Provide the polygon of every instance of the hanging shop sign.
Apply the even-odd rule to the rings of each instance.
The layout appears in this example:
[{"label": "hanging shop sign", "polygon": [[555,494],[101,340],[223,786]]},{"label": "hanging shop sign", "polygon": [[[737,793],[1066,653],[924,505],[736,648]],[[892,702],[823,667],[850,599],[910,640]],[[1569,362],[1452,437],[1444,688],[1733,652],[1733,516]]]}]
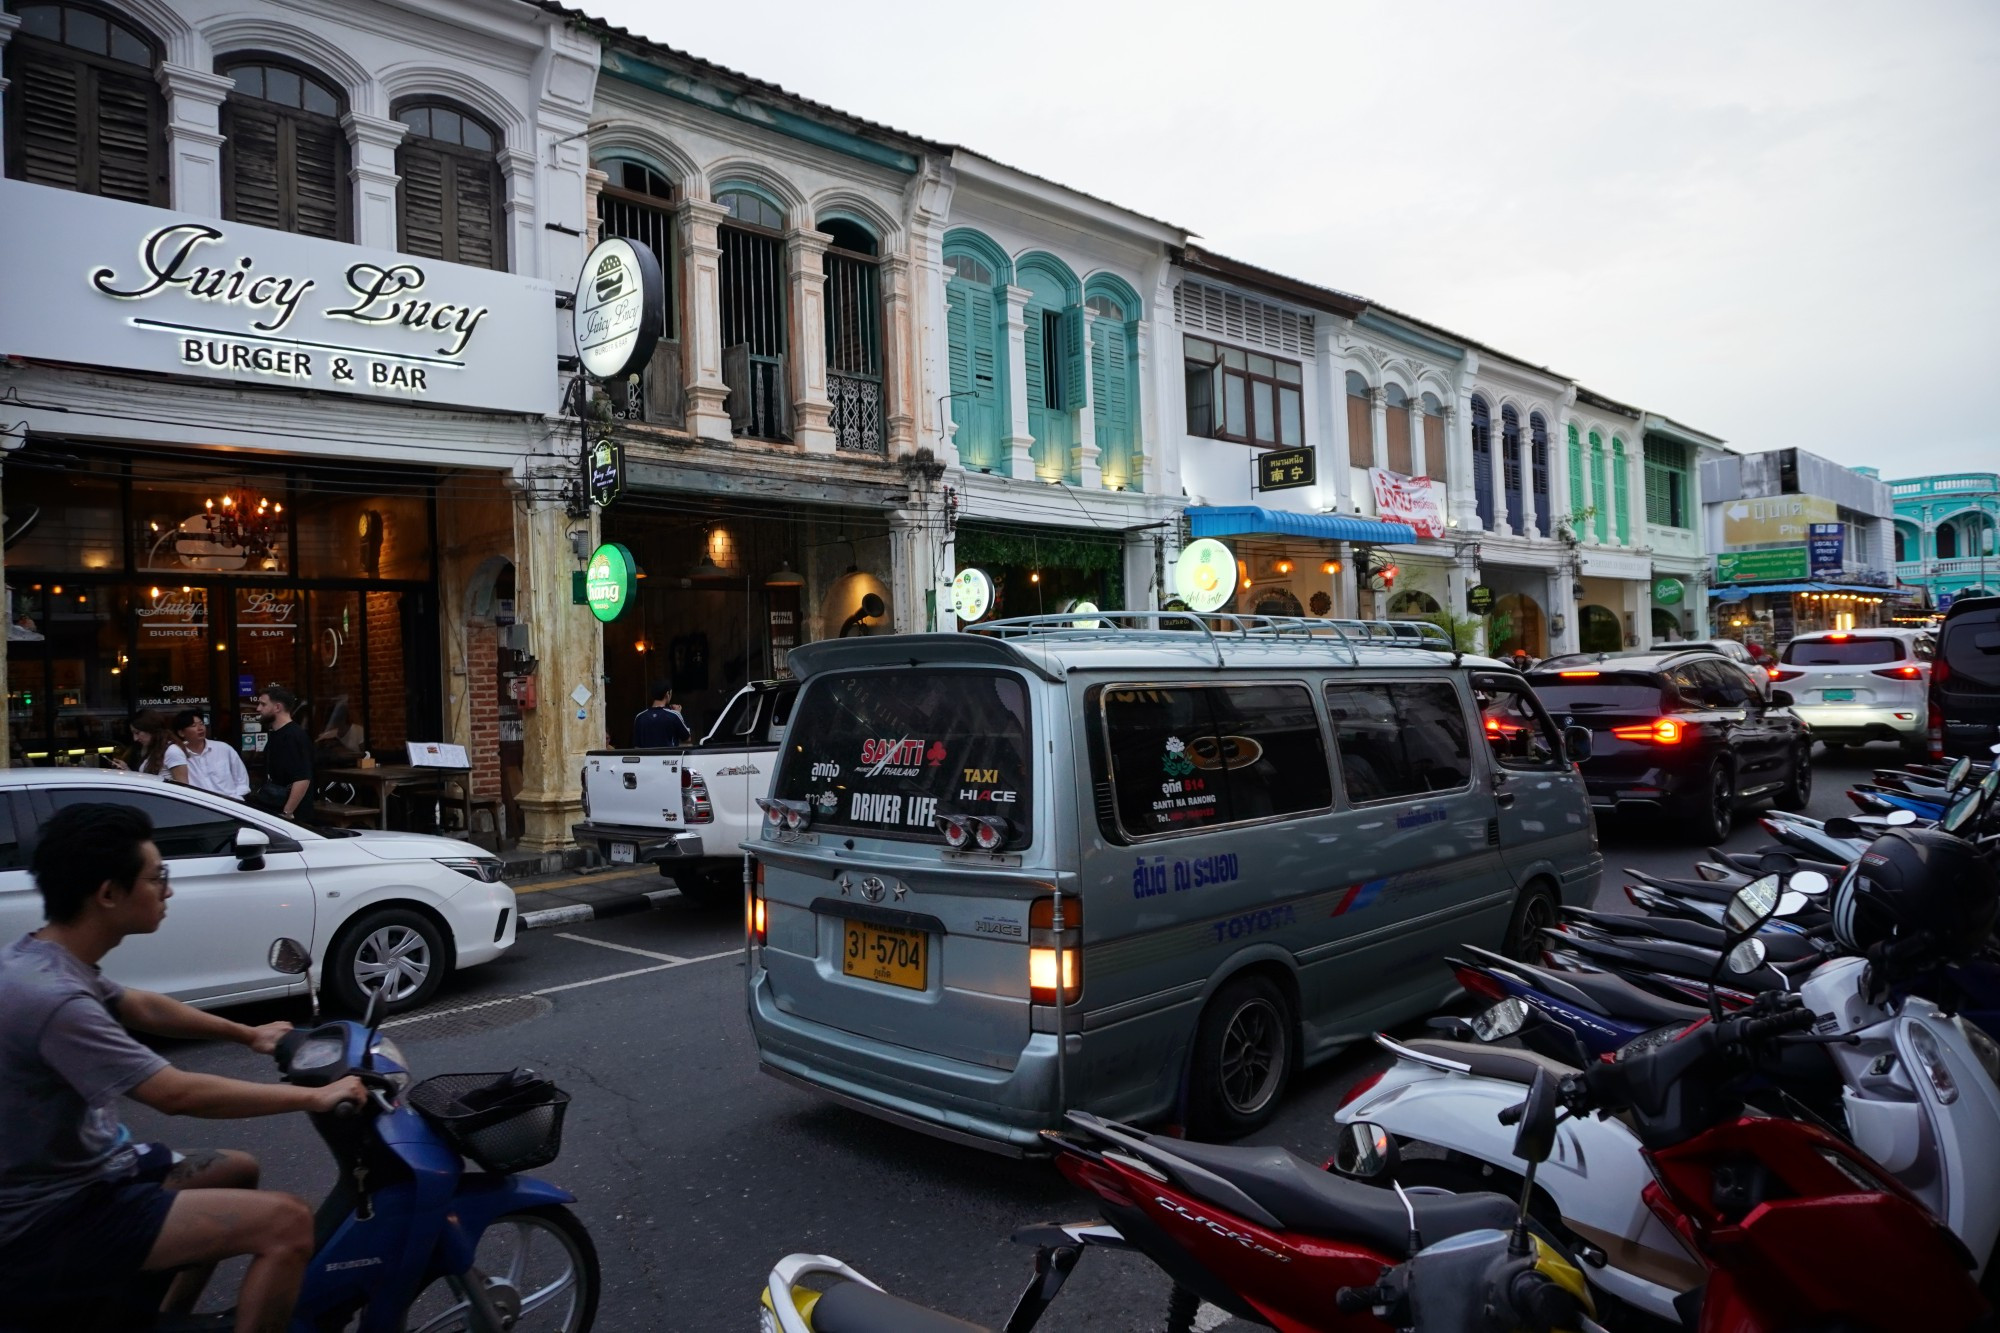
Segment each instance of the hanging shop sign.
[{"label": "hanging shop sign", "polygon": [[1265,451],[1258,456],[1258,490],[1275,491],[1316,485],[1316,455],[1314,450],[1309,448]]},{"label": "hanging shop sign", "polygon": [[967,568],[959,571],[952,584],[952,601],[954,613],[962,621],[971,622],[982,618],[991,608],[993,600],[993,588],[990,578],[979,568]]},{"label": "hanging shop sign", "polygon": [[1409,477],[1385,469],[1371,468],[1369,472],[1378,517],[1381,521],[1406,523],[1421,537],[1440,538],[1445,534],[1445,522],[1436,489],[1430,479]]},{"label": "hanging shop sign", "polygon": [[1805,541],[1811,524],[1838,522],[1838,509],[1834,500],[1812,495],[1787,494],[1731,501],[1723,506],[1724,526],[1723,543],[1725,547],[1750,546]]},{"label": "hanging shop sign", "polygon": [[622,495],[625,485],[624,455],[621,444],[611,439],[599,439],[591,445],[588,452],[586,469],[589,499],[598,509],[606,508]]},{"label": "hanging shop sign", "polygon": [[1086,599],[1077,599],[1064,609],[1069,612],[1078,614],[1084,617],[1071,621],[1073,628],[1084,629],[1094,629],[1102,627],[1102,621],[1090,617],[1101,610],[1093,601]]},{"label": "hanging shop sign", "polygon": [[1841,573],[1844,566],[1844,548],[1845,526],[1838,522],[1809,524],[1808,541],[1810,571],[1813,575]]},{"label": "hanging shop sign", "polygon": [[1198,612],[1213,612],[1228,602],[1234,593],[1238,575],[1237,563],[1231,549],[1222,542],[1209,538],[1192,541],[1181,553],[1175,565],[1175,580],[1178,594],[1190,610]]},{"label": "hanging shop sign", "polygon": [[1799,580],[1808,577],[1808,561],[1806,547],[1801,546],[1749,551],[1723,551],[1716,555],[1716,575],[1718,583],[1739,583],[1770,580]]},{"label": "hanging shop sign", "polygon": [[604,543],[593,552],[585,568],[585,601],[594,616],[603,623],[615,620],[634,599],[636,592],[636,564],[629,549],[619,543]]},{"label": "hanging shop sign", "polygon": [[1478,584],[1468,588],[1466,596],[1466,609],[1469,614],[1482,616],[1490,613],[1494,602],[1494,595],[1490,585]]},{"label": "hanging shop sign", "polygon": [[572,304],[573,326],[579,362],[587,375],[600,381],[621,379],[645,367],[664,328],[664,285],[661,267],[648,245],[621,238],[610,238],[599,243],[586,258]]},{"label": "hanging shop sign", "polygon": [[551,285],[511,274],[214,220],[11,180],[0,180],[0,217],[6,218],[9,254],[33,258],[9,267],[7,300],[0,301],[0,355],[371,397],[412,404],[469,406],[491,411],[541,414],[555,410],[558,401]]},{"label": "hanging shop sign", "polygon": [[1674,606],[1682,603],[1685,596],[1685,586],[1681,579],[1663,576],[1655,580],[1652,590],[1651,600],[1656,606]]}]

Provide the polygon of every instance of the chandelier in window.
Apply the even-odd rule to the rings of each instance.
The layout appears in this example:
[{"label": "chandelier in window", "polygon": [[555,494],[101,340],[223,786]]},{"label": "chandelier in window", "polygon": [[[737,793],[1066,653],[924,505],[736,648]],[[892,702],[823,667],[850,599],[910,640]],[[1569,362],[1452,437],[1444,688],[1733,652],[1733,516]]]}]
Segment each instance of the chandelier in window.
[{"label": "chandelier in window", "polygon": [[166,552],[182,567],[218,572],[279,571],[285,536],[284,505],[243,489],[203,499],[203,509],[162,532],[159,522],[151,525],[157,538],[152,548],[153,564]]}]

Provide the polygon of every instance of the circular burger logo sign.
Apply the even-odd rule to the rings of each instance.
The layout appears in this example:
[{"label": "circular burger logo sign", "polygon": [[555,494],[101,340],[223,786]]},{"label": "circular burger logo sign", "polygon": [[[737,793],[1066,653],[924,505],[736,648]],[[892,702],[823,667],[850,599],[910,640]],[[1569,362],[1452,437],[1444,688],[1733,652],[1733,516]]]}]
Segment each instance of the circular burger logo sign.
[{"label": "circular burger logo sign", "polygon": [[643,368],[664,329],[664,287],[660,265],[648,246],[619,237],[602,241],[587,256],[572,303],[573,325],[579,361],[584,373],[597,380],[618,380]]},{"label": "circular burger logo sign", "polygon": [[1213,612],[1228,602],[1235,592],[1238,574],[1236,562],[1231,550],[1222,542],[1207,538],[1192,541],[1182,552],[1175,566],[1176,588],[1190,611]]}]

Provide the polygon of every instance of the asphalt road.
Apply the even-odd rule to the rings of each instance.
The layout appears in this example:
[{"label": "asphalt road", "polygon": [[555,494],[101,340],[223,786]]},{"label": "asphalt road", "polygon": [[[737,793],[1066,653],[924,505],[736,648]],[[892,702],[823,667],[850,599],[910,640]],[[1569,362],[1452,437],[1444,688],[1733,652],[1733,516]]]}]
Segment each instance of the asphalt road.
[{"label": "asphalt road", "polygon": [[[1028,1276],[1031,1254],[1006,1237],[1031,1222],[1089,1219],[1089,1204],[1046,1164],[1013,1161],[915,1135],[759,1076],[744,1011],[740,922],[735,913],[704,913],[677,899],[651,913],[525,935],[505,959],[455,979],[429,1011],[389,1026],[418,1075],[533,1067],[573,1094],[562,1158],[539,1174],[572,1190],[601,1255],[605,1290],[596,1327],[607,1332],[754,1328],[756,1300],[769,1266],[790,1251],[836,1254],[889,1289],[967,1319],[998,1325]],[[180,1147],[244,1147],[264,1162],[266,1184],[318,1201],[332,1181],[331,1161],[303,1117],[227,1123],[167,1120],[131,1103],[134,1133]],[[1149,1330],[1163,1327],[1169,1283],[1138,1256],[1089,1254],[1041,1327],[1051,1330]],[[1321,1161],[1333,1152],[1332,1112],[1343,1089],[1378,1061],[1365,1047],[1299,1077],[1274,1123],[1256,1137]],[[1622,909],[1618,867],[1684,872],[1695,852],[1652,823],[1611,823],[1601,830],[1608,865],[1599,903]],[[1898,762],[1885,745],[1820,759],[1811,814],[1850,813],[1844,789],[1874,766]],[[166,1043],[168,1057],[186,1068],[256,1079],[272,1077],[270,1064],[238,1047]],[[1730,847],[1750,848],[1764,841],[1753,816],[1740,817]],[[237,1014],[246,1021],[305,1016],[290,1006]],[[226,1268],[211,1291],[211,1306],[228,1297],[238,1274]]]}]

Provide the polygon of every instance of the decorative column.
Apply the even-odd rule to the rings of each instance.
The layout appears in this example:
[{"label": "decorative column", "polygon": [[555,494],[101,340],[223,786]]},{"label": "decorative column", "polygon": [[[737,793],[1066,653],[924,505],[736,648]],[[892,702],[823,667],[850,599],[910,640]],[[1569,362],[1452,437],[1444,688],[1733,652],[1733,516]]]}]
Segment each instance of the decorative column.
[{"label": "decorative column", "polygon": [[[1317,355],[1310,370],[1318,411],[1307,413],[1307,420],[1314,424],[1309,438],[1316,450],[1321,507],[1336,513],[1351,513],[1351,477],[1344,391],[1344,365],[1341,358],[1342,342],[1334,319],[1319,322],[1315,334]],[[1344,614],[1340,582],[1336,579],[1333,594],[1337,614]]]},{"label": "decorative column", "polygon": [[1379,469],[1388,469],[1387,448],[1386,391],[1378,384],[1370,391],[1370,402],[1373,466]]},{"label": "decorative column", "polygon": [[1409,428],[1410,444],[1410,454],[1414,476],[1425,477],[1429,476],[1424,434],[1425,413],[1423,406],[1423,396],[1421,392],[1410,398],[1406,415]]},{"label": "decorative column", "polygon": [[791,348],[792,436],[807,453],[831,454],[836,451],[827,381],[824,302],[825,254],[832,237],[806,228],[787,231],[786,244],[791,302]]},{"label": "decorative column", "polygon": [[1076,444],[1069,468],[1078,478],[1078,484],[1081,489],[1094,491],[1103,488],[1099,460],[1100,452],[1094,435],[1094,385],[1091,379],[1091,356],[1095,335],[1094,326],[1098,316],[1086,307],[1082,312],[1083,335],[1081,384],[1074,403],[1065,405],[1076,412]]},{"label": "decorative column", "polygon": [[[538,661],[538,706],[524,713],[524,787],[517,798],[523,814],[522,848],[532,851],[551,851],[571,843],[571,824],[581,818],[580,792],[575,781],[585,752],[607,743],[602,633],[588,610],[571,604],[571,572],[578,566],[568,534],[579,529],[593,546],[598,538],[595,516],[573,520],[561,504],[529,499],[568,471],[547,459],[545,474],[516,478],[515,539],[517,618],[533,630],[532,650]],[[581,687],[586,693],[580,704],[571,693]]]},{"label": "decorative column", "polygon": [[[584,226],[586,255],[600,241],[601,221],[599,214],[599,200],[603,189],[608,183],[608,173],[592,167],[585,172]],[[680,284],[670,281],[668,286],[677,288]]]},{"label": "decorative column", "polygon": [[1028,396],[1025,372],[1025,305],[1033,294],[1026,288],[1010,285],[1004,288],[1007,372],[1006,377],[1010,398],[1009,433],[1006,441],[1009,460],[1009,476],[1024,481],[1035,480],[1036,474],[1033,453],[1034,440],[1028,431]]},{"label": "decorative column", "polygon": [[1551,431],[1549,449],[1549,476],[1551,523],[1551,536],[1561,529],[1560,518],[1571,514],[1571,522],[1574,527],[1570,494],[1570,481],[1567,433],[1571,418],[1566,412],[1559,411],[1555,416]]},{"label": "decorative column", "polygon": [[914,328],[916,304],[911,297],[912,263],[904,253],[886,255],[880,267],[883,326],[883,402],[888,456],[893,459],[908,455],[917,448],[915,350],[919,345]]},{"label": "decorative column", "polygon": [[1489,412],[1489,450],[1488,461],[1490,480],[1490,492],[1494,497],[1494,513],[1492,531],[1505,536],[1513,531],[1508,519],[1509,507],[1505,479],[1505,447],[1503,423],[1497,414]]},{"label": "decorative column", "polygon": [[1444,405],[1446,448],[1453,452],[1448,489],[1449,517],[1456,520],[1457,528],[1468,533],[1479,529],[1476,501],[1476,489],[1471,442],[1470,394],[1466,393]]},{"label": "decorative column", "polygon": [[729,215],[724,207],[705,200],[687,198],[677,210],[684,267],[682,289],[685,295],[683,342],[684,390],[687,428],[695,437],[726,442],[734,437],[727,408],[728,389],[722,378],[719,291],[719,244],[716,227]]},{"label": "decorative column", "polygon": [[1161,420],[1153,407],[1153,397],[1146,387],[1149,383],[1153,341],[1151,320],[1140,318],[1128,323],[1140,389],[1132,404],[1133,411],[1131,456],[1128,464],[1126,489],[1161,493],[1155,479],[1149,476],[1156,450],[1148,447],[1149,436],[1164,438],[1170,426]]},{"label": "decorative column", "polygon": [[392,251],[399,249],[398,173],[395,153],[407,130],[397,121],[350,112],[341,118],[348,135],[351,155],[350,177],[354,188],[353,240],[356,244]]},{"label": "decorative column", "polygon": [[167,101],[167,150],[169,158],[170,207],[181,212],[219,219],[222,213],[221,151],[224,140],[219,127],[220,107],[233,86],[233,79],[206,71],[164,63],[155,72]]}]

